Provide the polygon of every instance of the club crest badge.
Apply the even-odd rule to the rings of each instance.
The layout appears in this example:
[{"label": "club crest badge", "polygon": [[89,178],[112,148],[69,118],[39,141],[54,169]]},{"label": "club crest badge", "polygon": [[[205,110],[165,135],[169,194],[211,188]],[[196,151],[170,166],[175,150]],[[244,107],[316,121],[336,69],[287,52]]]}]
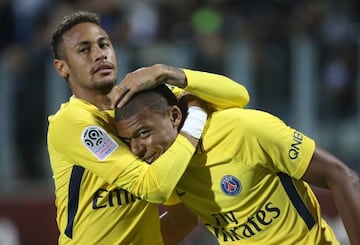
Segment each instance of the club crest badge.
[{"label": "club crest badge", "polygon": [[221,188],[223,192],[227,195],[231,196],[235,196],[239,194],[242,188],[240,181],[235,177],[231,175],[225,175],[221,180]]},{"label": "club crest badge", "polygon": [[118,148],[118,145],[105,130],[97,126],[88,126],[83,130],[82,135],[82,141],[83,145],[101,161],[105,159],[117,148]]}]

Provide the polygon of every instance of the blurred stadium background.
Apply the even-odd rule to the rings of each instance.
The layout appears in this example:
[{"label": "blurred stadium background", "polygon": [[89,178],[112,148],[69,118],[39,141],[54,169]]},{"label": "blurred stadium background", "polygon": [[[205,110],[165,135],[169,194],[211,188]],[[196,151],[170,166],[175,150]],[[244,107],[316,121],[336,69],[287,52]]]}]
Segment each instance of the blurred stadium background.
[{"label": "blurred stadium background", "polygon": [[[55,23],[62,16],[78,9],[94,10],[101,14],[104,28],[109,32],[118,53],[119,77],[136,68],[157,63],[161,63],[224,74],[246,85],[251,95],[250,107],[268,111],[280,117],[287,123],[311,136],[321,145],[342,159],[352,168],[360,173],[360,62],[359,1],[353,0],[197,0],[67,0],[0,0],[0,209],[0,245],[26,245],[57,244],[57,234],[52,180],[46,148],[47,116],[56,111],[62,101],[66,101],[69,95],[66,83],[56,75],[52,66],[52,57],[49,48],[49,39]],[[331,195],[326,191],[316,189],[325,215],[343,244],[349,244],[334,206]],[[200,225],[180,244],[215,244]]]}]

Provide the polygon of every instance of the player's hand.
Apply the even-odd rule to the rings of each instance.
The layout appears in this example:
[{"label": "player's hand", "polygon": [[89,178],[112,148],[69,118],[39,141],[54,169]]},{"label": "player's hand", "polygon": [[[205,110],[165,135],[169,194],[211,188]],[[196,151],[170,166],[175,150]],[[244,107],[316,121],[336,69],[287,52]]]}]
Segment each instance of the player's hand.
[{"label": "player's hand", "polygon": [[148,67],[144,67],[129,73],[126,75],[119,85],[115,86],[112,95],[112,108],[118,107],[119,108],[123,106],[135,93],[148,89],[152,88],[162,83],[162,82],[159,78],[158,80],[159,72],[155,65]]},{"label": "player's hand", "polygon": [[162,83],[166,83],[170,85],[176,86],[180,88],[184,88],[187,86],[187,82],[185,74],[182,69],[177,68],[162,64],[154,64],[156,65],[141,68],[133,72],[128,73],[118,86],[115,86],[112,92],[112,108],[118,107],[119,108],[123,106],[134,94],[138,92],[156,87]]}]

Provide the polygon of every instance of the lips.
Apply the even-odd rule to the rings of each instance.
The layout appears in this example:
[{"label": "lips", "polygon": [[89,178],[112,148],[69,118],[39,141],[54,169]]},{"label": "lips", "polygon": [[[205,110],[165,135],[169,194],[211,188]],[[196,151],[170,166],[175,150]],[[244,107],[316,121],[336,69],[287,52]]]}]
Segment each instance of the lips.
[{"label": "lips", "polygon": [[105,72],[111,72],[113,69],[113,65],[110,63],[102,63],[98,65],[93,68],[92,73]]},{"label": "lips", "polygon": [[156,153],[152,154],[151,156],[145,157],[143,159],[144,161],[150,164],[151,163],[157,159],[157,157]]}]

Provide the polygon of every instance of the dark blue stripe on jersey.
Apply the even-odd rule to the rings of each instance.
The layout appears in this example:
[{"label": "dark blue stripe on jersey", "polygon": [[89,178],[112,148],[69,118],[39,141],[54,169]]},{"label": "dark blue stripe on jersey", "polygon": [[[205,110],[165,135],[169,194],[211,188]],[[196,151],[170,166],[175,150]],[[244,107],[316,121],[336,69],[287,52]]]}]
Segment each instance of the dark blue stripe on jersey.
[{"label": "dark blue stripe on jersey", "polygon": [[65,230],[65,234],[70,238],[74,237],[73,236],[73,230],[74,220],[78,209],[81,180],[84,172],[84,168],[79,166],[74,166],[71,174],[68,193],[68,220],[67,225]]},{"label": "dark blue stripe on jersey", "polygon": [[307,208],[296,189],[294,184],[292,181],[291,177],[286,174],[282,173],[278,173],[278,175],[283,186],[286,192],[295,208],[306,224],[309,230],[314,226],[315,222],[315,221],[310,212]]}]

